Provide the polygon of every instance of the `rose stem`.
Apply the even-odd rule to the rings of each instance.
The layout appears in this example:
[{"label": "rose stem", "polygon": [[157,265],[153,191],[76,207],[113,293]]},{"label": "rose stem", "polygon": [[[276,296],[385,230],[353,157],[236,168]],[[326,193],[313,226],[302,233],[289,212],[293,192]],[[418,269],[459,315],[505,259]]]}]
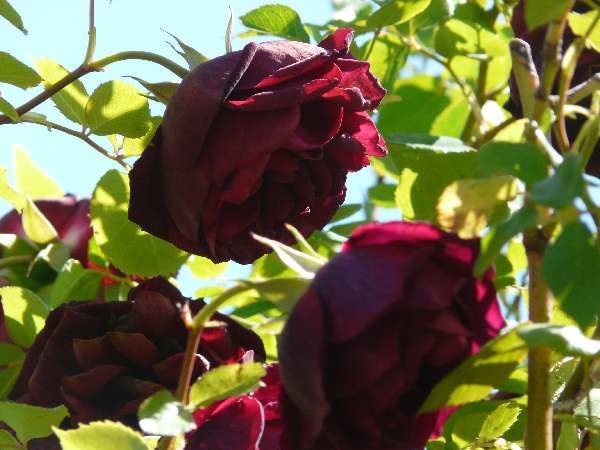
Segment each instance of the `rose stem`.
[{"label": "rose stem", "polygon": [[[547,347],[538,347],[529,351],[528,366],[528,402],[526,430],[526,449],[531,450],[552,450],[552,402],[550,388],[551,350]],[[525,134],[528,141],[537,144],[536,129],[549,105],[551,91],[560,66],[561,56],[561,44],[568,14],[575,1],[571,0],[560,18],[548,24],[544,42],[542,72],[538,88],[533,92],[522,92],[521,97],[534,94],[533,108],[528,115],[530,122]],[[552,302],[547,285],[541,271],[541,263],[549,240],[537,227],[524,232],[524,243],[528,262],[529,284],[529,319],[533,322],[551,322]]]},{"label": "rose stem", "polygon": [[[239,293],[252,289],[251,285],[238,284],[223,292],[202,308],[194,317],[188,327],[188,338],[185,351],[184,358],[176,392],[176,397],[186,406],[189,399],[189,391],[193,372],[196,353],[198,348],[201,336],[206,324],[210,319],[224,303]],[[176,450],[177,448],[179,437],[164,437],[158,446],[158,450]]]}]

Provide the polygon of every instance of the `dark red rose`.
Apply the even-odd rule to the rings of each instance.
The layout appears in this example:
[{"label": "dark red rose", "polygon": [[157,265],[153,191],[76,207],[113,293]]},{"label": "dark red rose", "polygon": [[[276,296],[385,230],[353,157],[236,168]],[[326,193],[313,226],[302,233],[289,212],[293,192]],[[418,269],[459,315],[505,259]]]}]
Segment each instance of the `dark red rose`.
[{"label": "dark red rose", "polygon": [[279,370],[277,365],[269,365],[267,369],[267,374],[262,381],[265,385],[251,394],[227,399],[197,411],[194,416],[198,428],[188,436],[186,450],[280,450],[280,437],[282,429],[279,406],[280,387]]},{"label": "dark red rose", "polygon": [[[61,198],[57,198],[37,200],[34,203],[55,228],[60,239],[70,251],[71,256],[85,265],[87,261],[87,253],[88,243],[93,233],[89,216],[89,199],[77,200],[73,195],[67,195]],[[26,239],[21,220],[21,216],[17,211],[12,210],[0,219],[0,233],[10,233]]]},{"label": "dark red rose", "polygon": [[[531,47],[532,55],[537,71],[541,74],[544,42],[547,27],[543,26],[529,31],[525,19],[525,2],[521,1],[514,9],[511,23],[515,36],[528,42]],[[585,48],[578,61],[571,85],[573,87],[586,81],[600,71],[600,54],[592,49]],[[566,118],[566,124],[567,132],[570,142],[574,141],[586,118],[578,114],[576,118]],[[511,76],[511,98],[508,109],[519,117],[522,117],[519,95],[515,80]],[[598,144],[588,164],[587,172],[600,177],[600,144]],[[567,25],[563,40],[563,53],[573,41],[575,36]],[[589,12],[590,7],[582,1],[576,1],[573,11],[580,13]],[[590,98],[582,100],[582,105],[589,107]],[[556,94],[558,90],[558,79],[552,92]]]},{"label": "dark red rose", "polygon": [[368,156],[383,156],[386,152],[386,145],[366,111],[377,107],[386,92],[369,70],[369,63],[355,60],[349,52],[352,30],[340,29],[316,46],[298,42],[282,41],[247,44],[243,50],[226,54],[198,66],[185,78],[168,105],[162,125],[130,173],[131,191],[129,218],[147,231],[189,252],[207,257],[217,262],[231,259],[241,263],[250,263],[269,250],[250,237],[251,231],[291,244],[292,238],[283,225],[290,222],[306,236],[327,223],[344,199],[346,174],[368,165]]},{"label": "dark red rose", "polygon": [[[187,337],[187,332],[182,322],[180,308],[186,301],[177,289],[162,278],[154,278],[141,284],[130,292],[127,302],[75,302],[66,304],[51,312],[43,329],[28,352],[22,371],[10,396],[14,400],[40,406],[48,407],[65,404],[70,411],[72,424],[104,419],[118,420],[137,428],[137,408],[143,400],[160,389],[174,389],[177,384]],[[240,361],[246,351],[253,351],[257,360],[265,361],[264,347],[259,337],[227,317],[217,314],[213,319],[226,323],[226,328],[210,328],[203,334],[195,364],[195,376],[216,365]],[[197,312],[204,303],[198,300],[189,303],[192,311]]]},{"label": "dark red rose", "polygon": [[311,286],[294,308],[281,336],[279,351],[281,374],[285,393],[282,402],[284,428],[282,440],[282,450],[389,450],[422,449],[429,436],[439,429],[449,411],[417,415],[419,408],[435,384],[466,358],[495,336],[504,325],[492,280],[491,269],[482,279],[473,278],[473,266],[479,251],[479,240],[464,240],[424,223],[393,222],[382,224],[374,223],[358,228],[344,246],[342,251],[318,272]]}]

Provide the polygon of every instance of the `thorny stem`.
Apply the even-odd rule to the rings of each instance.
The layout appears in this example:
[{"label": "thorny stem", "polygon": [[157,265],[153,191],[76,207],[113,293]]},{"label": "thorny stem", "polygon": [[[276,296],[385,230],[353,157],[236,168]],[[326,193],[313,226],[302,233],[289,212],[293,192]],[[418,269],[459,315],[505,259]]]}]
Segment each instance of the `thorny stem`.
[{"label": "thorny stem", "polygon": [[[477,84],[476,98],[479,105],[483,106],[486,100],[486,88],[489,66],[489,60],[484,60],[479,62],[479,70]],[[468,142],[472,134],[473,126],[477,126],[474,110],[471,110],[461,136],[461,140]]]},{"label": "thorny stem", "polygon": [[125,162],[121,156],[113,154],[95,142],[85,134],[83,132],[77,131],[53,122],[51,122],[45,119],[38,119],[34,117],[24,116],[20,119],[23,122],[41,125],[48,127],[50,129],[55,129],[64,133],[75,137],[85,142],[93,148],[93,149],[107,158],[112,160],[121,165],[124,169],[129,170],[130,166]]},{"label": "thorny stem", "polygon": [[382,28],[377,28],[374,32],[373,38],[372,39],[366,52],[363,57],[364,60],[368,60],[373,50],[377,40],[382,30]]}]

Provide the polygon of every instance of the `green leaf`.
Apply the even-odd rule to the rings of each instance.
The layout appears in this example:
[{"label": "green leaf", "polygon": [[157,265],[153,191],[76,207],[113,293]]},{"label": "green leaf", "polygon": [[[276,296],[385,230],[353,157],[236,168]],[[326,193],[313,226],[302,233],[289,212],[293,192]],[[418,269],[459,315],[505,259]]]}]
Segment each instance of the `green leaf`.
[{"label": "green leaf", "polygon": [[547,177],[547,160],[535,145],[527,143],[493,142],[482,146],[479,152],[479,160],[481,172],[486,175],[496,175],[503,174],[512,175],[520,179],[529,185]]},{"label": "green leaf", "polygon": [[394,89],[388,93],[388,97],[392,95],[398,97],[398,101],[384,103],[380,108],[380,114],[378,122],[378,128],[385,136],[395,133],[407,132],[416,133],[429,133],[432,125],[438,115],[452,102],[446,85],[438,78],[427,75],[418,75],[397,81],[394,85]]},{"label": "green leaf", "polygon": [[450,19],[441,26],[437,31],[435,37],[435,49],[441,54],[449,58],[458,55],[470,56],[483,54],[494,57],[509,57],[509,52],[508,43],[502,40],[500,36],[476,23],[470,23],[456,19]]},{"label": "green leaf", "polygon": [[243,280],[242,283],[253,287],[263,299],[267,300],[278,307],[282,311],[290,312],[298,300],[307,289],[311,281],[303,278],[285,277],[273,278],[262,281],[257,281]]},{"label": "green leaf", "polygon": [[169,82],[165,82],[151,83],[141,79],[137,77],[130,76],[137,81],[143,86],[158,100],[164,104],[167,105],[175,91],[179,87],[178,83]]},{"label": "green leaf", "polygon": [[557,450],[578,450],[580,447],[580,442],[578,429],[576,423],[568,421],[563,421],[560,427],[560,433],[557,444]]},{"label": "green leaf", "polygon": [[198,65],[204,62],[208,61],[209,58],[203,54],[192,47],[188,45],[176,36],[166,31],[165,32],[175,39],[181,50],[179,50],[169,42],[174,51],[175,51],[186,60],[189,68],[192,69]]},{"label": "green leaf", "polygon": [[566,13],[571,3],[571,0],[528,0],[525,4],[525,20],[529,30],[533,30],[533,29],[546,24],[551,21],[558,19]]},{"label": "green leaf", "polygon": [[84,268],[78,260],[69,259],[62,268],[59,273],[50,290],[49,305],[53,309],[64,303],[77,300],[93,300],[97,298],[101,281],[103,277],[101,273],[88,269]]},{"label": "green leaf", "polygon": [[[85,119],[85,106],[88,101],[88,94],[81,80],[76,80],[55,94],[51,97],[53,101],[64,116],[74,122],[81,124],[86,124]],[[47,89],[52,85],[68,75],[69,71],[55,61],[45,58],[36,61],[36,67],[43,80],[43,86]]]},{"label": "green leaf", "polygon": [[274,240],[252,233],[252,237],[260,243],[273,249],[281,261],[300,276],[307,278],[312,278],[317,271],[324,265],[327,263],[327,259],[314,256],[314,255],[305,253]]},{"label": "green leaf", "polygon": [[445,187],[454,181],[471,177],[476,174],[477,164],[477,153],[457,139],[446,137],[439,137],[417,134],[392,135],[386,139],[390,156],[393,160],[395,165],[401,171],[399,184],[396,193],[396,202],[405,218],[413,220],[431,220],[435,217],[438,200]]},{"label": "green leaf", "polygon": [[479,236],[488,224],[492,214],[497,207],[516,197],[518,185],[515,179],[509,176],[498,176],[496,177],[459,180],[448,185],[444,190],[437,203],[437,221],[445,228],[457,234],[465,240]]},{"label": "green leaf", "polygon": [[502,248],[513,237],[536,224],[538,217],[536,210],[526,205],[505,221],[494,227],[490,231],[481,241],[481,246],[480,253],[477,259],[474,270],[475,275],[479,277],[485,272],[495,258],[499,255]]},{"label": "green leaf", "polygon": [[21,31],[25,34],[27,34],[27,30],[24,27],[21,17],[15,9],[11,5],[7,0],[0,0],[0,16],[4,17],[8,22]]},{"label": "green leaf", "polygon": [[151,122],[148,100],[133,85],[117,80],[113,80],[100,85],[90,96],[85,108],[86,123],[94,134],[100,135],[119,134],[127,137],[136,138],[142,137],[149,131]]},{"label": "green leaf", "polygon": [[92,196],[90,211],[95,238],[103,253],[118,268],[125,273],[149,277],[160,275],[167,276],[174,274],[185,261],[189,255],[167,242],[153,236],[143,231],[135,224],[129,221],[127,213],[129,201],[129,181],[127,175],[111,169],[100,179]]},{"label": "green leaf", "polygon": [[0,82],[10,84],[24,89],[36,86],[42,81],[39,75],[34,70],[17,59],[8,53],[4,52],[0,52]]},{"label": "green leaf", "polygon": [[[578,36],[582,36],[586,34],[588,29],[592,24],[598,12],[593,10],[583,14],[579,14],[575,12],[571,12],[569,15],[568,20],[569,25],[574,34]],[[586,41],[586,45],[592,47],[596,52],[600,52],[600,25],[596,24]]]},{"label": "green leaf", "polygon": [[274,4],[270,5],[265,5],[252,10],[240,17],[241,22],[247,27],[277,36],[308,43],[310,39],[303,26],[300,17],[296,11],[288,6],[280,4]]},{"label": "green leaf", "polygon": [[36,243],[45,244],[58,238],[58,234],[50,222],[41,212],[29,197],[27,197],[24,206],[22,216],[22,224],[25,233],[30,240]]},{"label": "green leaf", "polygon": [[[375,42],[368,58],[371,72],[377,76],[383,86],[387,89],[392,89],[393,85],[406,61],[409,54],[409,50],[396,35],[391,34],[383,36],[379,36]],[[362,48],[363,52],[371,47],[372,41],[367,41]]]},{"label": "green leaf", "polygon": [[381,207],[388,208],[396,208],[395,195],[396,185],[388,184],[379,184],[368,189],[368,194],[369,198],[373,204]]},{"label": "green leaf", "polygon": [[569,153],[564,159],[563,163],[558,167],[553,175],[534,184],[531,190],[531,198],[538,203],[558,209],[566,207],[570,205],[576,197],[580,195],[583,189],[584,185],[583,177],[581,171],[580,156]]},{"label": "green leaf", "polygon": [[544,257],[542,267],[544,277],[561,306],[562,310],[572,317],[582,327],[588,326],[594,322],[600,308],[600,298],[597,294],[600,290],[600,279],[598,275],[600,271],[600,253],[589,230],[583,223],[576,221],[566,225],[557,239],[547,250]]},{"label": "green leaf", "polygon": [[148,434],[162,436],[175,436],[189,432],[196,428],[196,424],[193,416],[185,407],[182,403],[175,398],[172,393],[166,390],[161,390],[143,401],[138,410],[139,425],[142,431]]},{"label": "green leaf", "polygon": [[18,440],[25,445],[32,439],[40,438],[52,435],[52,426],[58,426],[69,415],[67,410],[63,405],[52,408],[46,408],[11,402],[5,401],[0,402],[0,421],[6,423],[9,427],[15,431]]},{"label": "green leaf", "polygon": [[260,381],[266,373],[261,363],[245,363],[243,364],[228,364],[214,368],[202,375],[191,387],[190,392],[189,407],[193,410],[200,408],[209,406],[218,401],[231,397],[238,396],[253,390],[257,387]]},{"label": "green leaf", "polygon": [[2,113],[9,117],[9,118],[15,122],[19,122],[20,118],[17,111],[16,110],[12,104],[11,104],[5,99],[0,96],[0,113]]},{"label": "green leaf", "polygon": [[188,260],[187,265],[192,272],[195,276],[201,279],[207,279],[214,278],[222,274],[227,268],[228,264],[227,262],[216,264],[207,258],[199,256],[194,256]]},{"label": "green leaf", "polygon": [[114,450],[118,449],[129,450],[148,450],[149,448],[145,442],[141,434],[126,426],[117,422],[104,421],[100,422],[92,422],[88,424],[81,424],[77,429],[69,430],[63,430],[55,428],[54,432],[59,439],[62,450]]},{"label": "green leaf", "polygon": [[478,438],[480,442],[488,442],[493,441],[502,436],[516,422],[521,411],[520,406],[513,402],[509,402],[501,404],[491,414],[487,416],[480,430]]},{"label": "green leaf", "polygon": [[26,355],[25,352],[15,345],[3,342],[0,342],[0,399],[6,398],[11,392],[19,374]]},{"label": "green leaf", "polygon": [[527,354],[527,348],[517,334],[518,328],[498,337],[484,345],[481,350],[464,361],[439,383],[433,389],[421,407],[420,412],[435,411],[445,406],[452,406],[477,401],[486,397],[492,389],[497,387],[505,381],[524,359]]},{"label": "green leaf", "polygon": [[519,335],[531,349],[540,346],[546,346],[563,355],[568,356],[582,356],[591,357],[600,354],[600,341],[591,339],[584,335],[578,327],[574,326],[563,326],[547,324],[531,324],[524,327],[519,330]]},{"label": "green leaf", "polygon": [[24,206],[26,201],[25,196],[11,186],[8,180],[7,171],[6,167],[0,166],[0,198],[2,198],[8,202],[19,212],[21,212]]},{"label": "green leaf", "polygon": [[[41,269],[41,266],[49,267],[53,272],[59,272],[70,256],[68,248],[62,242],[54,242],[47,245],[36,254],[28,269],[28,275],[30,275]],[[37,267],[39,264],[40,268]]]},{"label": "green leaf", "polygon": [[11,449],[18,449],[22,448],[21,443],[15,438],[9,432],[4,430],[0,430],[0,448],[8,450]]},{"label": "green leaf", "polygon": [[6,327],[11,340],[21,347],[27,348],[31,346],[36,336],[43,328],[49,312],[48,306],[34,293],[21,287],[12,286],[0,288],[0,294],[4,311],[5,321]]},{"label": "green leaf", "polygon": [[32,199],[49,198],[55,198],[64,197],[65,193],[55,181],[33,162],[25,150],[16,145],[14,155],[15,173],[16,183],[18,190]]},{"label": "green leaf", "polygon": [[361,204],[345,204],[340,207],[336,212],[332,218],[329,223],[335,223],[346,219],[352,216],[363,208]]},{"label": "green leaf", "polygon": [[149,131],[143,137],[139,138],[133,138],[125,137],[123,140],[123,146],[122,153],[124,157],[136,156],[141,155],[148,145],[154,136],[160,125],[162,121],[162,117],[151,117],[151,123]]},{"label": "green leaf", "polygon": [[429,27],[436,26],[448,19],[452,16],[454,8],[454,0],[432,0],[429,6],[422,12],[413,18],[411,24],[414,30],[423,30]]},{"label": "green leaf", "polygon": [[430,5],[431,0],[393,0],[383,6],[372,14],[367,20],[367,26],[374,28],[380,28],[385,26],[404,23],[421,13]]},{"label": "green leaf", "polygon": [[459,138],[462,134],[471,111],[469,103],[462,94],[456,93],[458,94],[453,96],[452,101],[437,117],[432,124],[430,132],[432,135],[441,136],[446,136]]}]

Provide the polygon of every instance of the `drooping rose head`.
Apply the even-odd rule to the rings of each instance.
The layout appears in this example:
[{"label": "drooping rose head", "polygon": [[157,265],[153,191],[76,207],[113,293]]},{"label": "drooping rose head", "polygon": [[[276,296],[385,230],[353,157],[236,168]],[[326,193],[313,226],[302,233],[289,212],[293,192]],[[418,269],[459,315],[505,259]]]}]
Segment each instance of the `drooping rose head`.
[{"label": "drooping rose head", "polygon": [[187,438],[186,450],[280,450],[280,437],[282,429],[279,400],[281,390],[278,364],[266,366],[267,374],[262,380],[264,385],[250,394],[230,398],[216,403],[208,407],[199,410],[194,413],[197,429],[190,433]]},{"label": "drooping rose head", "polygon": [[[127,302],[75,302],[66,304],[52,311],[48,317],[45,326],[28,352],[22,371],[10,396],[14,400],[40,406],[48,407],[65,404],[70,411],[72,423],[106,419],[121,421],[131,426],[137,426],[136,409],[144,399],[161,389],[174,389],[177,384],[187,337],[187,332],[182,322],[180,309],[186,300],[177,289],[162,278],[156,278],[144,282],[130,292]],[[239,361],[246,351],[253,351],[257,360],[264,361],[265,355],[264,348],[259,337],[227,317],[217,314],[214,319],[227,325],[223,328],[210,328],[203,333],[195,365],[195,377],[217,365]],[[189,302],[193,313],[201,309],[203,301]]]},{"label": "drooping rose head", "polygon": [[[511,23],[515,36],[526,41],[531,47],[532,57],[538,73],[541,73],[542,66],[544,42],[547,26],[542,26],[529,31],[525,19],[525,1],[521,0],[514,9]],[[584,48],[578,60],[571,84],[571,87],[581,84],[600,72],[600,54],[593,49]],[[587,117],[578,114],[576,117],[566,117],[566,126],[567,134],[571,143],[575,140]],[[511,77],[511,99],[508,106],[511,111],[521,117],[522,115],[518,90],[514,77]],[[587,172],[600,177],[600,144],[599,142],[587,166]],[[572,43],[576,37],[567,25],[562,42],[562,48],[563,54]],[[586,13],[592,9],[583,1],[576,1],[573,11],[577,13]],[[590,97],[584,100],[579,104],[588,107],[590,103]],[[552,93],[556,94],[558,90],[558,76]]]},{"label": "drooping rose head", "polygon": [[147,231],[189,252],[207,257],[216,262],[230,259],[248,264],[269,250],[250,237],[252,231],[285,242],[292,242],[284,223],[291,223],[306,236],[327,223],[344,199],[346,173],[358,170],[369,163],[368,156],[380,156],[386,153],[385,143],[366,112],[378,106],[386,92],[369,70],[369,63],[355,60],[349,52],[352,30],[340,29],[317,46],[298,42],[282,41],[249,44],[242,50],[226,54],[198,66],[185,78],[168,105],[162,125],[130,173],[131,191],[129,218]]},{"label": "drooping rose head", "polygon": [[[93,234],[89,216],[89,199],[83,199],[79,200],[70,194],[60,198],[35,200],[35,204],[56,230],[59,238],[69,250],[71,256],[85,265],[87,261],[87,253],[88,243]],[[12,210],[0,219],[0,233],[8,233],[15,234],[21,238],[26,238],[22,223],[21,216],[16,210]]]},{"label": "drooping rose head", "polygon": [[489,270],[481,280],[473,277],[473,266],[479,251],[479,240],[464,240],[424,223],[391,222],[383,224],[373,223],[357,229],[339,254],[319,271],[309,289],[296,305],[283,331],[279,346],[280,368],[284,388],[283,407],[284,432],[281,450],[391,450],[422,449],[429,436],[438,430],[448,411],[417,415],[418,410],[435,384],[466,358],[495,336],[504,325],[492,280],[493,274]]}]

